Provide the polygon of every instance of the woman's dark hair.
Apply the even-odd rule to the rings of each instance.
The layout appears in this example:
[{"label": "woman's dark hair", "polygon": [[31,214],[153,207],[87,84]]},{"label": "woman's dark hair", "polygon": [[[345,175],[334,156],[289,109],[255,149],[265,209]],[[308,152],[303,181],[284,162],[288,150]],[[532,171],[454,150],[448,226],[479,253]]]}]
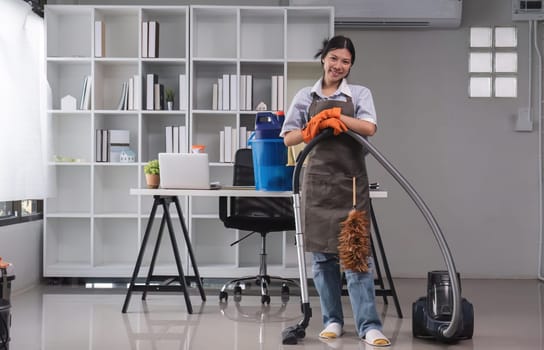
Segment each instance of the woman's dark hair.
[{"label": "woman's dark hair", "polygon": [[347,37],[340,35],[332,37],[328,40],[323,40],[323,47],[315,54],[314,58],[321,57],[319,58],[323,61],[328,52],[332,50],[346,48],[351,54],[351,64],[353,65],[355,61],[355,49],[353,44],[351,40]]}]

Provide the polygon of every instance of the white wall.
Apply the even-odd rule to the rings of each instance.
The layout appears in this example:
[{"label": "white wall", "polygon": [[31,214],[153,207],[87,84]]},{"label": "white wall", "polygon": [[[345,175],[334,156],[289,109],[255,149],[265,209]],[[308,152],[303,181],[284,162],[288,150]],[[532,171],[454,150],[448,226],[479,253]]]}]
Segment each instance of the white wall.
[{"label": "white wall", "polygon": [[39,283],[42,275],[42,250],[43,220],[39,220],[24,223],[0,227],[0,256],[7,261],[13,263],[14,272],[16,277],[12,285],[12,294],[35,285]]},{"label": "white wall", "polygon": [[[514,115],[519,107],[526,107],[528,98],[528,43],[526,23],[514,23],[518,28],[519,95],[518,99],[471,99],[467,97],[468,75],[468,42],[470,26],[511,26],[511,0],[464,0],[462,28],[450,30],[361,30],[339,31],[353,38],[357,49],[357,60],[350,76],[351,82],[364,84],[373,90],[378,115],[379,129],[371,141],[385,154],[413,185],[427,203],[438,220],[453,253],[458,269],[464,277],[536,278],[538,266],[538,132],[522,133],[514,131]],[[374,202],[392,272],[396,277],[424,276],[427,271],[444,267],[441,255],[426,222],[408,197],[389,175],[374,160],[368,159],[371,180],[380,182],[389,192],[389,199]],[[50,0],[49,3],[114,4],[189,4],[272,5],[285,4],[285,1],[210,1],[80,0]]]}]

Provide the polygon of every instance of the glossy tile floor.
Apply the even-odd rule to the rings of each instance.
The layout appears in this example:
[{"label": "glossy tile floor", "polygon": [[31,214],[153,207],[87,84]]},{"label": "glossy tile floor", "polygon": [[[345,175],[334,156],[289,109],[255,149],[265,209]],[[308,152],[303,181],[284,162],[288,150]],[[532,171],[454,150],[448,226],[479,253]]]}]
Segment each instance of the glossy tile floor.
[{"label": "glossy tile floor", "polygon": [[[244,296],[238,308],[231,298],[225,308],[220,308],[216,289],[207,289],[208,302],[202,303],[198,296],[191,297],[195,311],[191,316],[186,313],[182,295],[168,293],[149,294],[146,302],[141,302],[140,293],[134,294],[127,314],[122,314],[121,309],[124,299],[124,289],[107,290],[89,289],[78,286],[40,286],[12,297],[12,321],[10,350],[20,350],[139,349],[231,349],[235,350],[276,349],[375,349],[356,339],[348,297],[344,298],[346,318],[346,334],[335,342],[324,343],[316,336],[321,329],[319,302],[315,296],[310,298],[313,313],[305,340],[297,345],[281,345],[281,330],[300,321],[299,297],[292,297],[287,305],[282,305],[279,297],[272,297],[271,307],[261,307],[259,299],[254,296]],[[463,280],[463,295],[475,305],[475,329],[473,339],[450,345],[413,338],[411,332],[411,306],[413,301],[424,294],[426,281],[418,279],[396,279],[395,285],[400,298],[404,319],[398,318],[392,300],[386,305],[378,297],[378,307],[384,321],[384,333],[391,338],[393,345],[390,349],[494,349],[544,349],[544,283],[534,280]]]}]

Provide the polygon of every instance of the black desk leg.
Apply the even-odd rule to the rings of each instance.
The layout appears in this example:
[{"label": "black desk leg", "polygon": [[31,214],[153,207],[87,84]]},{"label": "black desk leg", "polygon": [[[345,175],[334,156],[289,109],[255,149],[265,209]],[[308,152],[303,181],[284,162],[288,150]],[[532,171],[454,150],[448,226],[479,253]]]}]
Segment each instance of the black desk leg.
[{"label": "black desk leg", "polygon": [[142,294],[142,300],[146,300],[147,292],[149,285],[150,282],[153,276],[153,273],[156,260],[162,239],[162,235],[163,233],[166,220],[164,216],[165,215],[163,215],[157,238],[152,257],[149,268],[144,290]]},{"label": "black desk leg", "polygon": [[399,318],[403,318],[402,312],[398,298],[393,281],[391,275],[383,244],[377,223],[374,211],[372,204],[372,200],[370,200],[370,207],[371,217],[374,227],[375,234],[382,259],[384,266],[385,272],[388,282],[390,289],[389,291],[391,296],[392,296],[394,301],[397,313]]},{"label": "black desk leg", "polygon": [[[179,277],[179,282],[184,293],[184,296],[188,313],[191,314],[193,313],[192,305],[190,300],[189,295],[188,289],[180,257],[179,251],[175,237],[175,233],[171,219],[169,211],[169,198],[163,203],[163,214],[166,218],[166,221],[174,252],[175,259],[178,271]],[[177,202],[177,197],[174,197],[174,202],[178,203]],[[183,222],[183,217],[179,217],[180,221]],[[186,242],[189,244],[189,241]]]},{"label": "black desk leg", "polygon": [[156,213],[157,208],[160,202],[159,198],[155,195],[154,200],[151,212],[142,241],[140,249],[129,286],[122,310],[122,313],[126,313],[130,300],[132,292],[134,288],[136,279],[141,265],[147,243],[154,220]]},{"label": "black desk leg", "polygon": [[195,275],[196,281],[201,297],[202,301],[206,301],[206,298],[202,282],[194,255],[190,239],[181,208],[178,197],[174,197],[174,201],[178,215],[180,219],[181,227],[182,225],[182,230],[190,258],[190,262],[193,268]]}]

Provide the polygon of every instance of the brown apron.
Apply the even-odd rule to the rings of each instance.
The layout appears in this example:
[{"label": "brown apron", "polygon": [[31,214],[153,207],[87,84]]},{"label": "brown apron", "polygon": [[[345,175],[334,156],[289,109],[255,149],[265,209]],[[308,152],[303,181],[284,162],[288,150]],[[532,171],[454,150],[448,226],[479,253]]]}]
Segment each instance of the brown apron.
[{"label": "brown apron", "polygon": [[[357,200],[357,209],[369,212],[369,187],[364,157],[363,146],[350,136],[345,134],[340,135],[323,140],[314,147],[308,157],[308,162],[304,171],[301,201],[303,213],[304,234],[306,250],[310,252],[338,253],[338,237],[340,230],[340,223],[347,218],[348,213],[352,208],[352,178],[356,176]],[[341,107],[343,115],[354,116],[354,107],[351,97],[347,96],[347,101],[320,100],[315,96],[307,114],[311,117],[323,110],[335,107]]]}]

